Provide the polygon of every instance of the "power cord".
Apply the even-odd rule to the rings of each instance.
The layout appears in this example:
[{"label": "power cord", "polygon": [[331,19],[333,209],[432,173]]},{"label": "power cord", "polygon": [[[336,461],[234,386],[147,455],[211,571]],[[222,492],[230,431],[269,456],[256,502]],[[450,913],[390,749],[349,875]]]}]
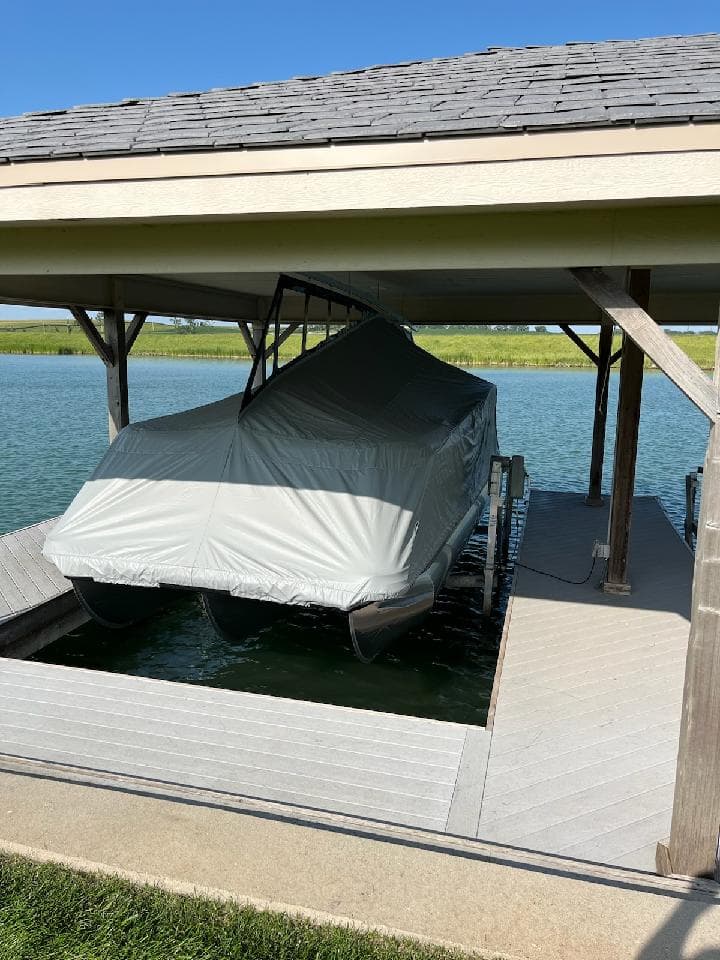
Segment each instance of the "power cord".
[{"label": "power cord", "polygon": [[586,577],[581,580],[571,580],[552,573],[535,568],[522,563],[516,560],[515,565],[521,568],[566,584],[573,585],[584,585],[590,580],[594,572],[598,558],[594,556],[591,567]]}]

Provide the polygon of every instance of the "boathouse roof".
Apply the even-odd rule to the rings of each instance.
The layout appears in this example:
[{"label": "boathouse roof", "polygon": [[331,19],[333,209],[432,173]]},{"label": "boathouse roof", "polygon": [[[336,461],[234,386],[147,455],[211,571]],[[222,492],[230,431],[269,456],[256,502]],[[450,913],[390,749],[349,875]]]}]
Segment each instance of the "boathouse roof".
[{"label": "boathouse roof", "polygon": [[408,62],[244,86],[40,112],[0,120],[0,162],[292,146],[340,142],[364,142],[626,125],[673,124],[720,120],[720,33],[631,40],[568,43],[556,46],[496,47],[455,57]]}]

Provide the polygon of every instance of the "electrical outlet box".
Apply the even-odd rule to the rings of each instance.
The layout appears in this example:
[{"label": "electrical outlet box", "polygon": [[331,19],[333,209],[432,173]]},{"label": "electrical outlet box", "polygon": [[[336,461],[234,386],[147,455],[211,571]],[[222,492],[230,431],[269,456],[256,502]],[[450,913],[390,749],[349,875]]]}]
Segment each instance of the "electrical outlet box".
[{"label": "electrical outlet box", "polygon": [[592,554],[593,558],[605,559],[609,559],[609,544],[597,540],[594,542]]}]

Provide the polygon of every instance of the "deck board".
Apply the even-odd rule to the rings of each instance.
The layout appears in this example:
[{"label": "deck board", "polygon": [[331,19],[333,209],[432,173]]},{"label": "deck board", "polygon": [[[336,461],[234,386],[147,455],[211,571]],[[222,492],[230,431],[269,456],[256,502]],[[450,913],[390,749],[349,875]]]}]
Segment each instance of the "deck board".
[{"label": "deck board", "polygon": [[0,623],[22,616],[29,611],[72,590],[71,583],[62,576],[54,565],[44,558],[41,551],[48,532],[56,522],[54,518],[0,536]]},{"label": "deck board", "polygon": [[[498,694],[478,836],[535,850],[653,870],[655,844],[669,833],[690,609],[692,557],[654,498],[634,500],[630,568],[633,591],[629,597],[609,597],[599,589],[603,570],[597,568],[587,585],[572,585],[520,568],[517,575]],[[580,581],[590,568],[592,541],[606,539],[607,508],[588,508],[578,494],[533,492],[520,563]]]},{"label": "deck board", "polygon": [[[463,725],[285,699],[18,660],[0,660],[0,738],[4,754],[197,787],[444,831],[454,805],[456,819],[461,816],[456,785],[469,729],[476,740],[490,739],[484,730]],[[476,798],[475,824],[479,813],[479,794]]]}]

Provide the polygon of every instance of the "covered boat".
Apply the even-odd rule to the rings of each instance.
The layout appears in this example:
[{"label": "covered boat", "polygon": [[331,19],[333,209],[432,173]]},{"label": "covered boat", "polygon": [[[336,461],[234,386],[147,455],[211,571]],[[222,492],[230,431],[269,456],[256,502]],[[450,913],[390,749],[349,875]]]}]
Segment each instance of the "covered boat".
[{"label": "covered boat", "polygon": [[355,324],[283,368],[243,406],[241,394],[182,413],[130,425],[122,430],[93,474],[48,536],[43,553],[70,579],[90,612],[106,624],[122,625],[144,615],[173,588],[202,591],[211,621],[225,634],[238,637],[293,605],[331,607],[348,612],[356,653],[367,661],[429,610],[453,560],[469,536],[486,501],[490,461],[497,451],[494,385],[444,363],[417,347],[400,325],[375,315]]}]

